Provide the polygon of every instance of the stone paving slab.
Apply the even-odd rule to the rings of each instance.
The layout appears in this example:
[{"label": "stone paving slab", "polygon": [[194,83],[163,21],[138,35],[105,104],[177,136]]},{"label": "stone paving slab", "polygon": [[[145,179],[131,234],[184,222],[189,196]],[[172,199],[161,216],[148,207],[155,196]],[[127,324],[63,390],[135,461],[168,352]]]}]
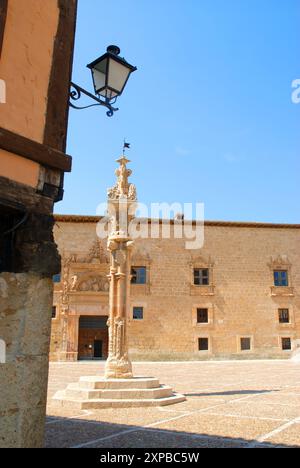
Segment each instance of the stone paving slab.
[{"label": "stone paving slab", "polygon": [[66,388],[69,383],[74,383],[82,376],[102,376],[104,367],[102,362],[50,363],[48,410],[48,417],[46,427],[46,447],[110,448],[135,447],[177,448],[226,447],[258,448],[281,447],[300,447],[300,363],[292,363],[288,361],[237,361],[219,362],[155,363],[134,363],[135,375],[158,378],[163,383],[186,395],[187,401],[165,408],[130,408],[81,411],[54,408],[51,399],[55,392]]}]

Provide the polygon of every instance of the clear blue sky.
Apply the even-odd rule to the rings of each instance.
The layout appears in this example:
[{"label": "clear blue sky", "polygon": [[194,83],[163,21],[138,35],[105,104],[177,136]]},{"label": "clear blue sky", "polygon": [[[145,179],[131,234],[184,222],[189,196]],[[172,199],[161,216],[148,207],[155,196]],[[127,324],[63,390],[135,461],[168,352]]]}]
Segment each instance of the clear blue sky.
[{"label": "clear blue sky", "polygon": [[133,145],[129,154],[134,172],[132,181],[137,185],[139,200],[145,203],[158,202],[205,202],[205,219],[300,223],[300,175],[299,153],[300,149],[300,106],[291,102],[291,82],[300,77],[299,47],[300,39],[300,0],[79,0],[79,5],[73,80],[92,91],[91,76],[86,64],[101,55],[109,44],[117,44],[127,60],[138,67],[118,102],[120,110],[110,119],[102,108],[70,112],[68,151],[73,157],[73,172],[66,176],[64,201],[56,205],[56,213],[95,214],[98,203],[105,201],[107,187],[114,184],[115,159],[120,155],[124,136]]}]

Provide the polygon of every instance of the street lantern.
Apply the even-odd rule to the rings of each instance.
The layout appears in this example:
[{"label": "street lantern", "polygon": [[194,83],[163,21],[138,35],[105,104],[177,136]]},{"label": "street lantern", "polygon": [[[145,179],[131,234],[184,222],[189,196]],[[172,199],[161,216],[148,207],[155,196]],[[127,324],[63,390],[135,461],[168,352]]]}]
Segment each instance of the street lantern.
[{"label": "street lantern", "polygon": [[123,58],[119,57],[120,51],[119,47],[111,45],[107,48],[107,52],[99,58],[86,66],[91,70],[96,94],[105,98],[105,100],[109,102],[122,94],[131,73],[137,70],[137,68],[131,65]]},{"label": "street lantern", "polygon": [[[96,60],[87,66],[91,71],[94,85],[94,91],[96,96],[92,94],[71,81],[70,98],[70,106],[75,109],[84,109],[95,106],[105,106],[108,110],[107,114],[110,118],[118,108],[114,108],[113,105],[118,97],[122,94],[131,73],[137,70],[137,68],[131,65],[123,58],[119,57],[120,51],[119,47],[111,45],[107,49],[106,53]],[[75,105],[73,101],[79,101],[83,94],[95,102],[92,104],[81,106]]]}]

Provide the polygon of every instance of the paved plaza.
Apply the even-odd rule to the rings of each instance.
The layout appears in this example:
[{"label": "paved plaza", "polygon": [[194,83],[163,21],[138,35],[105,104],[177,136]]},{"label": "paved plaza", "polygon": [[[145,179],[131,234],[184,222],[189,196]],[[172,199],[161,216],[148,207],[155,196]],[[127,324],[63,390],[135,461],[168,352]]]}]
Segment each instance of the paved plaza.
[{"label": "paved plaza", "polygon": [[56,391],[65,389],[67,384],[78,381],[80,376],[103,375],[104,362],[50,363],[48,406],[46,428],[46,447],[94,448],[126,448],[133,447],[166,448],[239,447],[243,448],[266,447],[300,447],[300,362],[270,361],[193,362],[133,363],[135,376],[156,377],[160,379],[161,383],[169,385],[186,396],[187,400],[176,405],[157,408],[143,408],[70,411],[65,409],[58,409],[52,405],[51,399]]}]

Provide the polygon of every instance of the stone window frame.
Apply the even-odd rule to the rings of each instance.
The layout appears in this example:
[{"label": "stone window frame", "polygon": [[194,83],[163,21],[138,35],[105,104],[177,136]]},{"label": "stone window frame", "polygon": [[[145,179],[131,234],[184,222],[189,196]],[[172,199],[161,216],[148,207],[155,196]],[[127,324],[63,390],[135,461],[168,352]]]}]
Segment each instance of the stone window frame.
[{"label": "stone window frame", "polygon": [[131,272],[131,268],[138,267],[145,267],[146,269],[146,283],[144,284],[135,284],[130,282],[131,293],[133,294],[140,295],[149,295],[151,292],[151,266],[152,262],[149,257],[149,256],[144,257],[146,256],[133,255],[133,256],[130,263],[130,270]]},{"label": "stone window frame", "polygon": [[[194,268],[193,271],[194,279],[193,277],[193,282],[194,286],[210,286],[210,272],[209,268]],[[197,279],[202,282],[199,284],[196,283],[196,276],[197,276],[199,277]],[[198,274],[196,275],[196,272],[198,272]],[[204,275],[204,272],[207,272],[207,274],[205,273]],[[203,282],[206,281],[207,281],[207,283]]]},{"label": "stone window frame", "polygon": [[[133,305],[132,308],[132,319],[133,321],[137,321],[139,322],[144,321],[144,307],[142,306]],[[142,309],[142,318],[135,318],[134,315],[134,309]]]},{"label": "stone window frame", "polygon": [[[279,345],[279,349],[284,353],[292,353],[294,349],[294,340],[292,335],[290,334],[282,334],[278,337]],[[290,339],[291,343],[291,349],[283,349],[282,344],[283,346],[282,340],[284,339]]]},{"label": "stone window frame", "polygon": [[[289,305],[284,305],[277,305],[275,311],[275,318],[279,328],[282,329],[286,327],[288,327],[288,328],[295,325],[295,316],[294,309],[293,305],[287,304]],[[289,322],[287,323],[280,323],[279,318],[279,311],[283,309],[288,309],[289,313]]]},{"label": "stone window frame", "polygon": [[[238,335],[237,338],[237,346],[238,354],[252,354],[255,349],[254,336],[249,334],[244,334],[242,335]],[[242,350],[241,341],[243,339],[250,339],[250,349],[248,350]]]},{"label": "stone window frame", "polygon": [[[290,279],[289,270],[285,268],[281,268],[279,269],[274,269],[273,272],[273,276],[274,286],[277,287],[289,287],[290,285]],[[286,282],[286,284],[276,284],[276,275],[277,273],[279,277],[281,282]],[[283,273],[285,274],[284,277],[283,277]],[[285,276],[285,279],[282,278],[284,278]]]},{"label": "stone window frame", "polygon": [[[129,322],[138,323],[144,323],[147,315],[147,303],[142,301],[133,301],[130,305],[130,311]],[[134,307],[138,307],[143,308],[143,319],[134,319],[133,316],[133,309]]]},{"label": "stone window frame", "polygon": [[[293,278],[292,271],[292,265],[286,255],[279,255],[276,257],[272,257],[269,264],[271,288],[270,286],[271,296],[294,296]],[[288,279],[288,286],[275,286],[275,280],[274,275],[275,271],[287,271]]]},{"label": "stone window frame", "polygon": [[[147,272],[147,267],[144,265],[132,265],[131,268],[131,284],[133,285],[137,285],[141,286],[142,285],[146,285],[148,281]],[[145,270],[145,278],[145,282],[139,282],[137,281],[139,277],[140,276],[144,276],[139,274],[138,270]],[[135,275],[132,271],[132,270],[136,270]],[[133,281],[134,278],[136,278],[136,281]]]},{"label": "stone window frame", "polygon": [[[213,353],[212,336],[210,333],[205,333],[207,332],[200,333],[200,330],[195,337],[194,342],[194,348],[196,353],[202,356],[205,355],[210,355]],[[199,339],[202,338],[208,339],[208,350],[199,350]]]},{"label": "stone window frame", "polygon": [[[195,295],[212,296],[215,294],[214,273],[214,263],[211,258],[205,260],[203,257],[193,258],[189,264],[190,268],[190,294]],[[209,272],[209,285],[194,285],[194,269],[207,269]]]},{"label": "stone window frame", "polygon": [[[206,328],[213,325],[214,323],[214,317],[215,313],[214,306],[212,303],[208,302],[204,303],[195,303],[192,308],[192,326],[198,328]],[[197,310],[200,309],[207,309],[208,311],[208,323],[198,323],[197,318]]]}]

